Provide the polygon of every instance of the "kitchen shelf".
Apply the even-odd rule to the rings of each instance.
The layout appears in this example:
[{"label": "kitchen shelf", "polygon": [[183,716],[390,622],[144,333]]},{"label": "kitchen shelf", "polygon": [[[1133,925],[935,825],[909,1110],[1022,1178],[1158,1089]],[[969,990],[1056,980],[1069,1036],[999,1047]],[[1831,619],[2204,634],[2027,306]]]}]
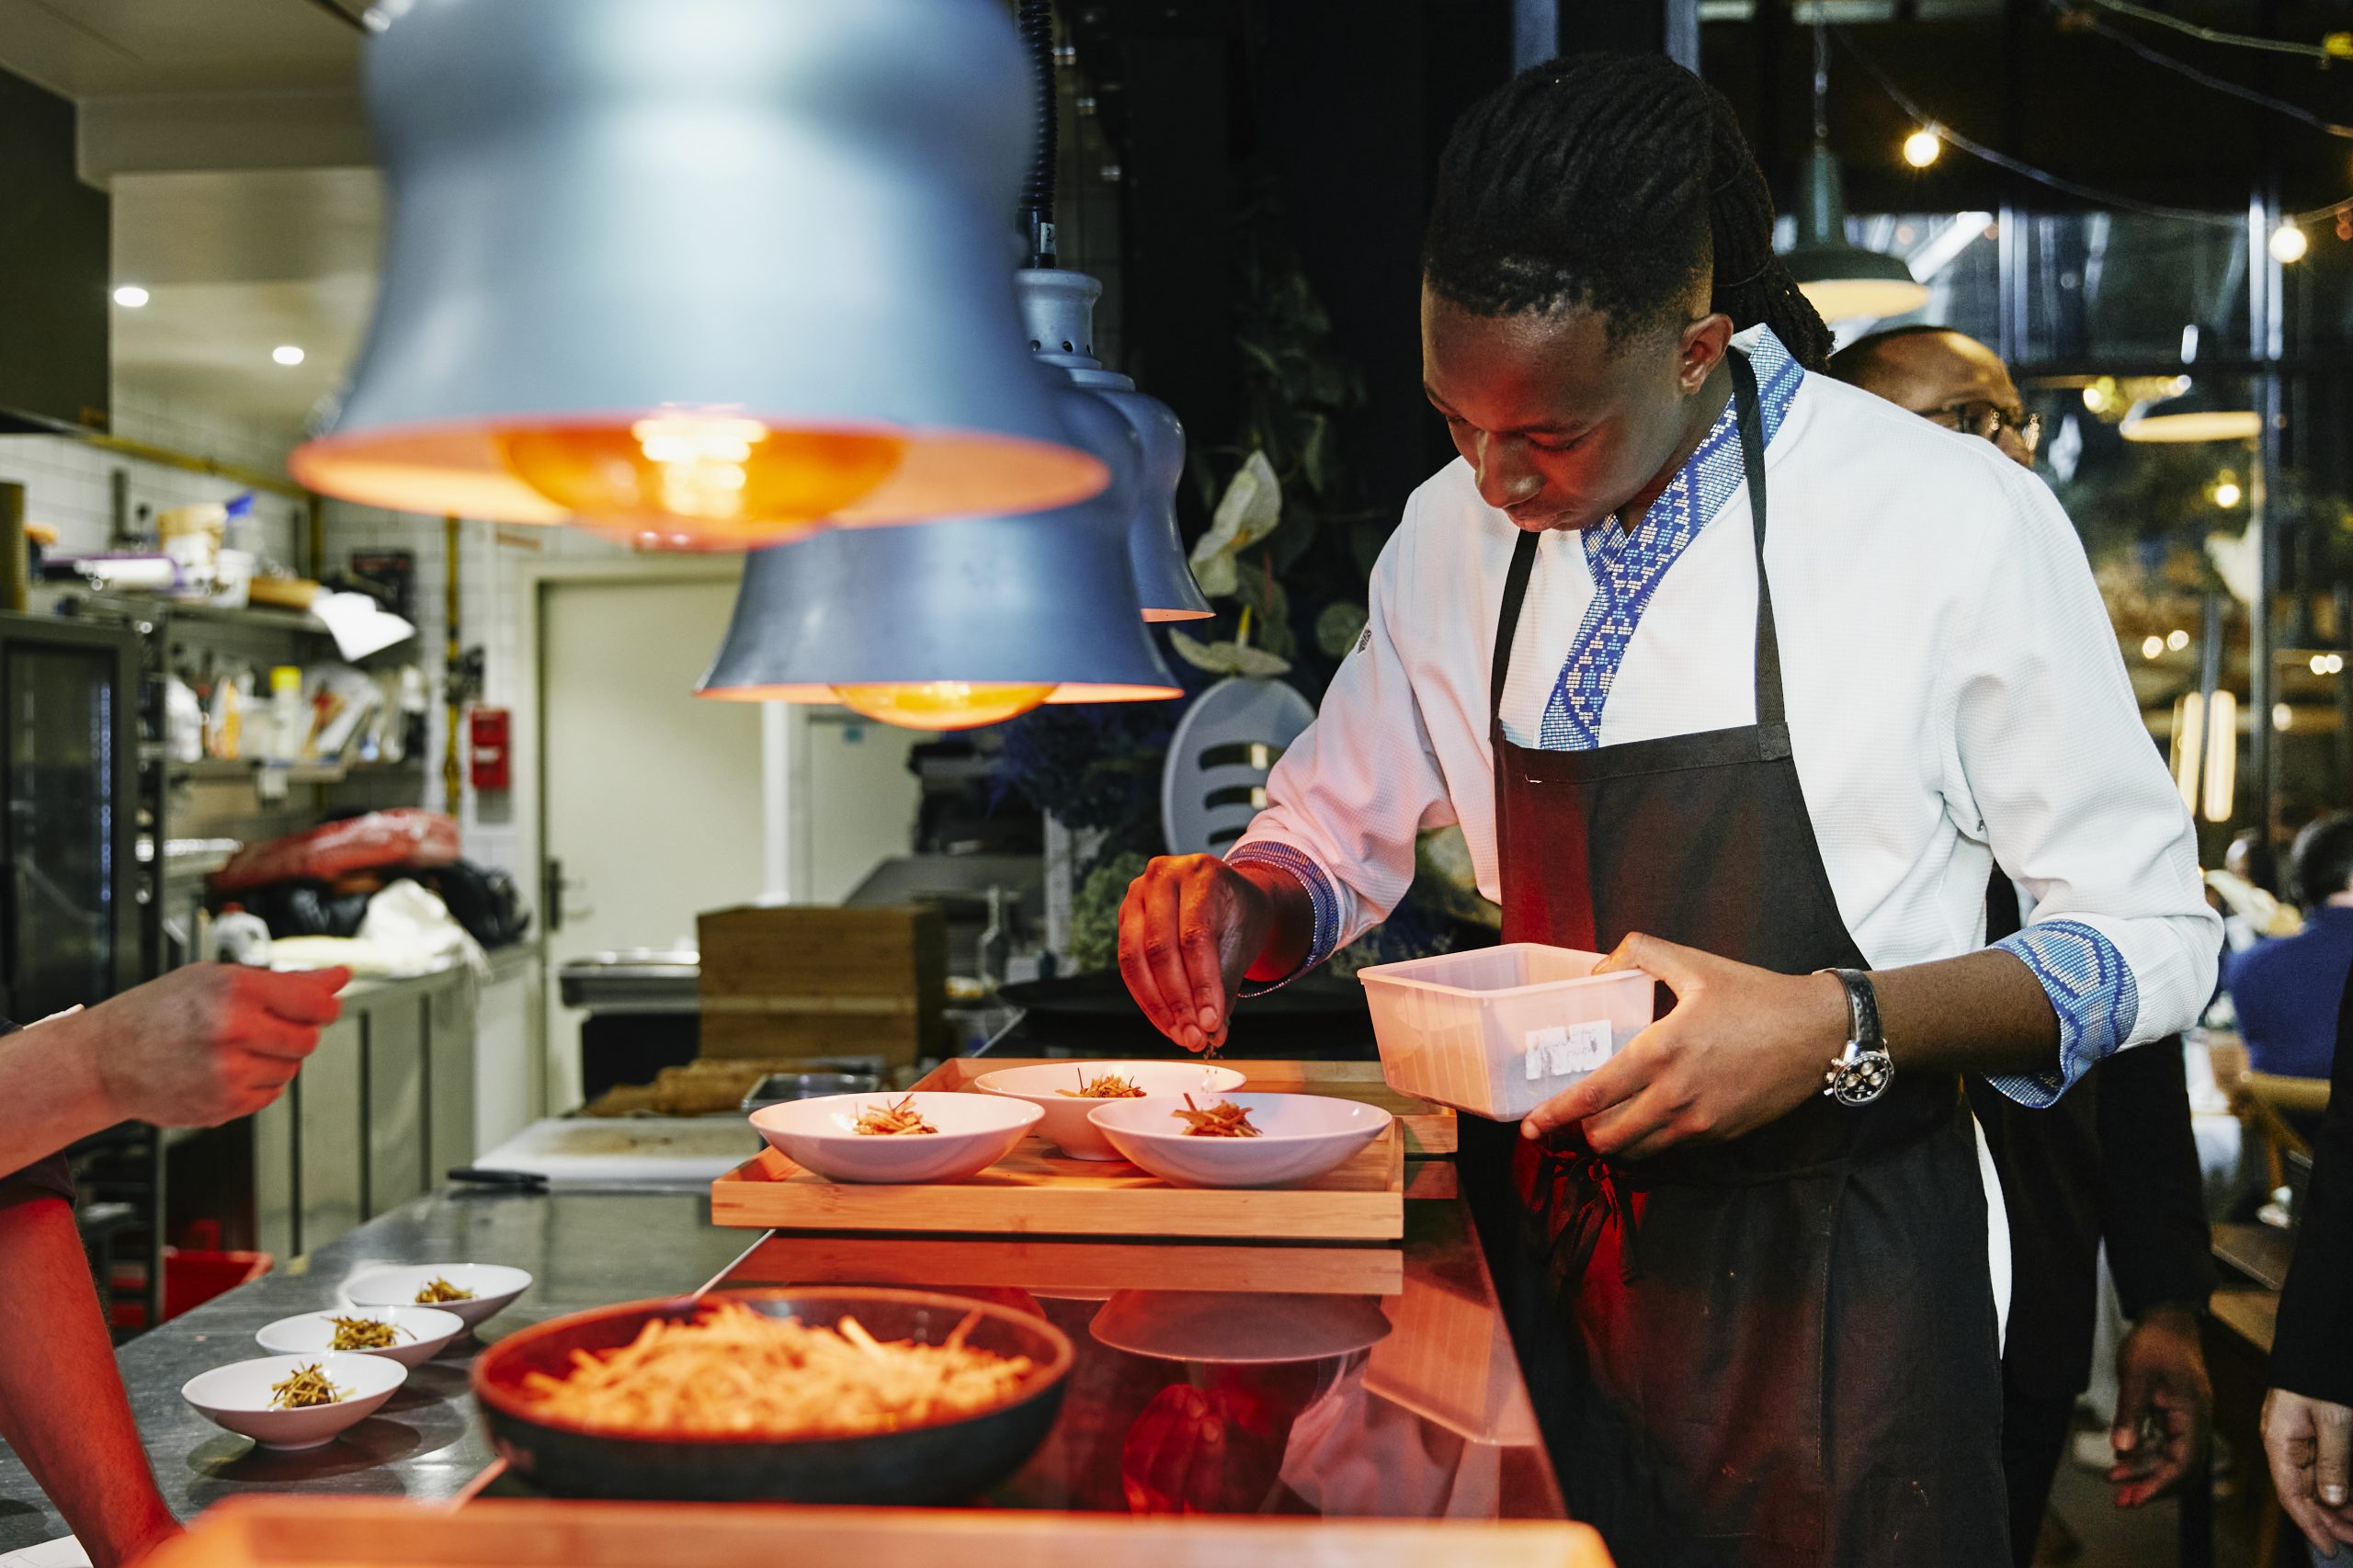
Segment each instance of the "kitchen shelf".
[{"label": "kitchen shelf", "polygon": [[280,771],[289,784],[332,784],[355,777],[422,775],[423,764],[412,761],[341,763],[328,764],[307,762],[280,765],[256,759],[208,759],[192,763],[169,764],[169,777],[176,782],[254,780],[266,770]]}]

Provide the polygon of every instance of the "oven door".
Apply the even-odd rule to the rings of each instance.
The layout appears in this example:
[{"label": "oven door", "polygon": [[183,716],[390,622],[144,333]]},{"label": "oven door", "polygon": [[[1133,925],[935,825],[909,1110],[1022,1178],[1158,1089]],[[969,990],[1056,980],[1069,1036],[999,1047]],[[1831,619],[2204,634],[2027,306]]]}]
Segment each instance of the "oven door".
[{"label": "oven door", "polygon": [[4,835],[8,868],[0,902],[0,1016],[26,1024],[66,1008],[102,1001],[141,980],[141,868],[136,864],[141,652],[133,631],[43,617],[0,614],[0,834]]}]

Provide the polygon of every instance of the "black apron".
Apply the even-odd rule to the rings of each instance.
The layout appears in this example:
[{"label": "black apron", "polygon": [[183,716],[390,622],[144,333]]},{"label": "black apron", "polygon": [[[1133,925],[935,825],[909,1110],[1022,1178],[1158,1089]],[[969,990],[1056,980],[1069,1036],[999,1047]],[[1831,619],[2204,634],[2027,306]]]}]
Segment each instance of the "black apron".
[{"label": "black apron", "polygon": [[[1982,1185],[1954,1075],[1902,1071],[1880,1101],[1856,1108],[1820,1096],[1746,1136],[1631,1163],[1597,1158],[1572,1129],[1548,1147],[1517,1138],[1517,1128],[1464,1119],[1464,1174],[1571,1513],[1597,1528],[1626,1568],[1738,1564],[1994,1568],[2009,1561],[1999,1449],[2000,1386]],[[1506,585],[1490,680],[1504,938],[1605,951],[1637,930],[1782,973],[1869,965],[1844,925],[1813,835],[1791,753],[1765,563],[1766,490],[1756,377],[1737,350],[1731,360],[1758,563],[1754,725],[1578,751],[1531,751],[1506,740],[1499,715],[1513,640],[1539,540],[1521,535]]]}]

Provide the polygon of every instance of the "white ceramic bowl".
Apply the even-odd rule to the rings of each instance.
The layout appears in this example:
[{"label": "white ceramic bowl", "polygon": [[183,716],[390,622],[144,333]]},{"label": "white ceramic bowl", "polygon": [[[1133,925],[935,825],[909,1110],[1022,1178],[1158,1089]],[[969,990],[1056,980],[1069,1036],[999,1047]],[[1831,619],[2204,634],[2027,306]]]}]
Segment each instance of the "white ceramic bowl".
[{"label": "white ceramic bowl", "polygon": [[1231,1067],[1197,1062],[1147,1061],[1076,1061],[1003,1069],[982,1075],[973,1082],[978,1090],[1035,1104],[1044,1112],[1037,1132],[1074,1158],[1109,1161],[1122,1157],[1087,1117],[1095,1106],[1120,1102],[1071,1096],[1084,1080],[1111,1073],[1123,1076],[1152,1096],[1219,1095],[1242,1086],[1245,1075]]},{"label": "white ceramic bowl", "polygon": [[388,1347],[334,1352],[387,1358],[412,1368],[432,1358],[467,1330],[465,1322],[450,1311],[423,1306],[377,1307],[326,1310],[278,1320],[257,1331],[256,1339],[262,1348],[276,1354],[319,1356],[332,1351],[336,1317],[364,1316],[390,1324],[395,1331],[395,1343]]},{"label": "white ceramic bowl", "polygon": [[[532,1284],[532,1276],[526,1271],[504,1266],[463,1263],[364,1267],[345,1280],[340,1290],[344,1300],[363,1308],[425,1305],[456,1316],[471,1330],[506,1308]],[[418,1291],[437,1278],[474,1293],[471,1299],[419,1304]]]},{"label": "white ceramic bowl", "polygon": [[[301,1449],[322,1446],[378,1410],[406,1378],[407,1368],[383,1357],[347,1353],[278,1355],[234,1363],[197,1375],[182,1387],[183,1399],[210,1420],[229,1430],[248,1437],[267,1449]],[[290,1410],[271,1410],[272,1387],[301,1368],[314,1364],[347,1396],[334,1403]]]},{"label": "white ceramic bowl", "polygon": [[[1262,1135],[1256,1138],[1201,1137],[1188,1133],[1165,1099],[1112,1101],[1097,1104],[1089,1118],[1125,1159],[1166,1180],[1210,1187],[1259,1187],[1307,1179],[1338,1165],[1389,1127],[1389,1112],[1356,1102],[1313,1095],[1245,1092],[1214,1096],[1246,1107]],[[1195,1102],[1205,1109],[1209,1102],[1196,1094]]]},{"label": "white ceramic bowl", "polygon": [[[750,1116],[752,1124],[768,1144],[804,1168],[835,1182],[909,1184],[951,1182],[968,1178],[1005,1157],[1040,1119],[1044,1111],[1033,1103],[996,1096],[940,1092],[835,1095],[767,1107]],[[865,1135],[854,1131],[860,1116],[870,1107],[892,1107],[906,1099],[938,1131],[929,1134]]]}]

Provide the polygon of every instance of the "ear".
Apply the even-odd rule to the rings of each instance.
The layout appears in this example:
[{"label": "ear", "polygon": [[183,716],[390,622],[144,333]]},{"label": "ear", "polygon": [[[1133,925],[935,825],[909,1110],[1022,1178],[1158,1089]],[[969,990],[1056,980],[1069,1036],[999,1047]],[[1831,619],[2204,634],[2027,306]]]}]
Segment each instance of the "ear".
[{"label": "ear", "polygon": [[1734,325],[1730,317],[1722,312],[1711,312],[1685,326],[1678,340],[1677,379],[1681,390],[1687,396],[1696,394],[1725,358]]}]

